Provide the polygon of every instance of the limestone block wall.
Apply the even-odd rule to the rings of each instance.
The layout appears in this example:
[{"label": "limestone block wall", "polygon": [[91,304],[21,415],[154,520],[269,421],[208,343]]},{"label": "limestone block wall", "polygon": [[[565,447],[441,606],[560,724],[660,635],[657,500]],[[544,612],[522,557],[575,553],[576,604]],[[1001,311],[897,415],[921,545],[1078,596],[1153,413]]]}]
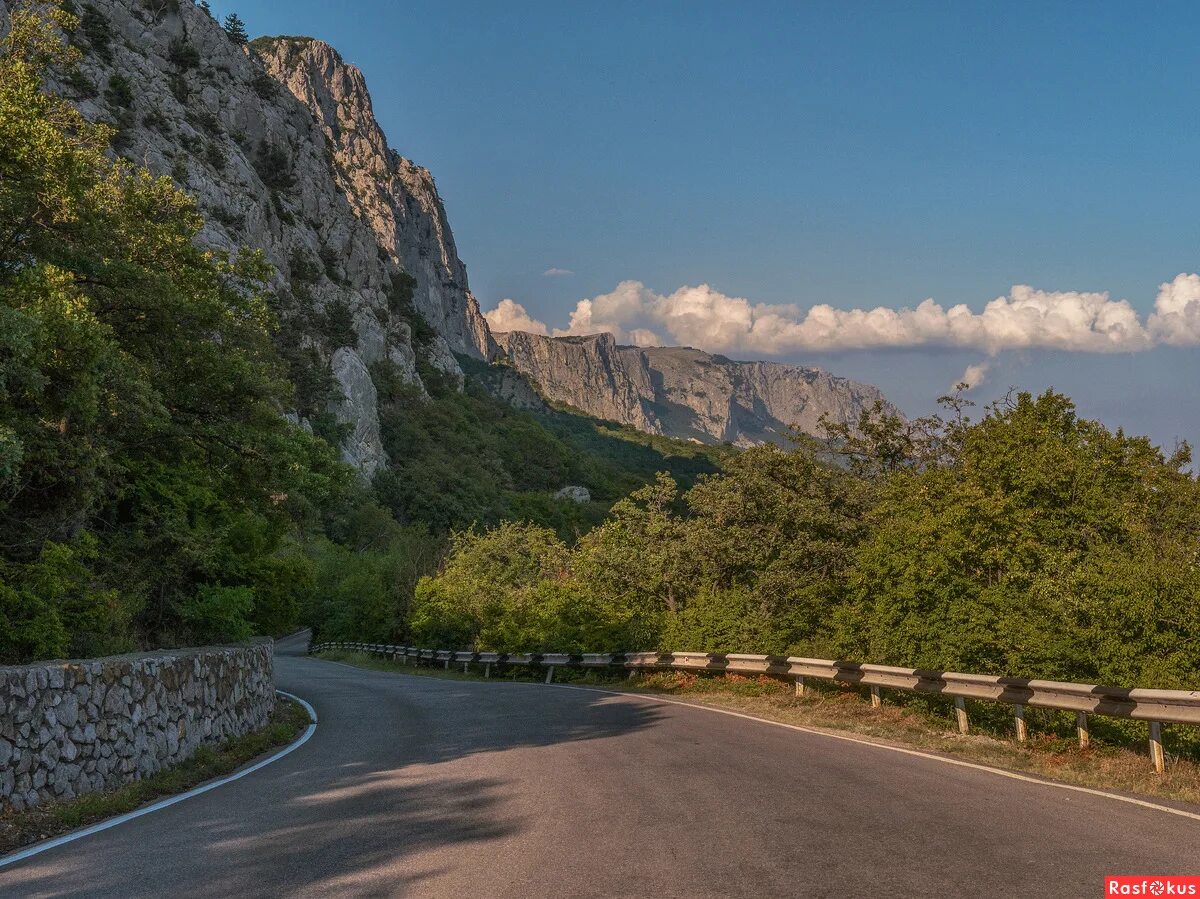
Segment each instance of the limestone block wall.
[{"label": "limestone block wall", "polygon": [[49,800],[66,799],[142,778],[190,758],[200,745],[214,745],[266,725],[275,706],[271,640],[241,646],[186,649],[82,660],[56,661],[0,668],[0,810],[20,810]]}]

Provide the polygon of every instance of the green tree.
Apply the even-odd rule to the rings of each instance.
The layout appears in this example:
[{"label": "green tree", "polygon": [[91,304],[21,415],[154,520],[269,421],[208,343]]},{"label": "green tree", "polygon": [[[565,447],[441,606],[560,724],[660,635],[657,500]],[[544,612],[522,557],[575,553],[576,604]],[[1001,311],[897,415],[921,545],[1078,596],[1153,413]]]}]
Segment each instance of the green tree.
[{"label": "green tree", "polygon": [[1200,505],[1196,481],[1183,471],[1190,457],[1186,446],[1169,458],[1147,441],[1078,417],[1068,398],[1049,391],[1036,398],[1026,393],[991,408],[981,421],[962,430],[959,450],[946,462],[900,473],[889,480],[871,517],[872,533],[858,555],[853,576],[854,601],[843,609],[838,628],[843,651],[877,662],[1146,686],[1181,686],[1193,682],[1200,667],[1200,577],[1194,551],[1200,536]]},{"label": "green tree", "polygon": [[249,40],[244,21],[236,13],[232,12],[225,17],[223,24],[223,28],[231,40],[238,44],[246,44]]},{"label": "green tree", "polygon": [[272,319],[263,289],[268,270],[259,254],[245,250],[228,259],[196,247],[202,221],[193,200],[169,181],[108,155],[109,128],[88,123],[67,101],[41,88],[49,69],[71,67],[78,52],[61,44],[56,28],[69,31],[75,20],[58,8],[26,3],[11,5],[11,26],[0,49],[0,428],[0,575],[5,585],[3,658],[15,661],[46,653],[111,651],[139,642],[184,642],[243,634],[254,617],[254,568],[238,545],[253,545],[261,560],[282,552],[286,534],[314,524],[313,510],[343,491],[350,475],[325,446],[282,419],[291,394],[271,341]]}]

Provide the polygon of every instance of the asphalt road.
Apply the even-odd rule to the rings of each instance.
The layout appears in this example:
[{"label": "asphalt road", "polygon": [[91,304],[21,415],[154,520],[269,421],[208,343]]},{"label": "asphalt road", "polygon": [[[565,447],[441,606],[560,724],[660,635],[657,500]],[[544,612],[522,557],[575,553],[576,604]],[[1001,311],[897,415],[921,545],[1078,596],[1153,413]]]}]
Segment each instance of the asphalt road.
[{"label": "asphalt road", "polygon": [[185,802],[0,869],[0,896],[371,896],[490,897],[1101,896],[1104,874],[1200,874],[1200,822],[1106,799],[653,700],[573,689],[495,682],[458,682],[360,670],[291,654],[283,643],[276,661],[277,685],[312,702],[321,722],[307,745],[262,770]]}]

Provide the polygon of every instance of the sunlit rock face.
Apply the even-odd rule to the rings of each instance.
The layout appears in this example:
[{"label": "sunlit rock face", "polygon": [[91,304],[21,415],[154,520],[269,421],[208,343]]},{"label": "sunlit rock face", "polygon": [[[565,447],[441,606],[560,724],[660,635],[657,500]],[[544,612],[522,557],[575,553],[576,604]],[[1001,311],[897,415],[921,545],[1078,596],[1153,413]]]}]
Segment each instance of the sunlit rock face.
[{"label": "sunlit rock face", "polygon": [[[296,414],[299,419],[326,412],[348,426],[343,457],[368,477],[386,462],[372,398],[371,365],[390,362],[402,379],[419,386],[418,354],[462,383],[455,353],[481,358],[495,350],[458,258],[444,210],[430,174],[392,151],[374,118],[362,74],[323,42],[305,39],[261,39],[248,46],[235,43],[211,17],[192,3],[145,3],[138,0],[95,0],[79,7],[85,21],[71,38],[84,54],[79,74],[54,85],[91,119],[112,122],[118,129],[113,150],[161,175],[168,175],[196,198],[206,221],[200,240],[211,249],[260,248],[273,267],[285,345],[316,371],[293,373],[295,380],[321,380],[327,388]],[[416,348],[410,334],[414,309],[437,333],[425,347]],[[396,296],[397,276],[409,287],[407,303]]]},{"label": "sunlit rock face", "polygon": [[253,44],[268,71],[311,110],[331,152],[336,182],[360,219],[368,223],[380,246],[419,280],[414,304],[454,352],[482,358],[494,349],[488,328],[468,287],[465,265],[458,257],[450,225],[430,171],[392,151],[375,118],[362,72],[355,66],[344,63],[337,51],[322,41],[305,38],[263,38]]},{"label": "sunlit rock face", "polygon": [[[80,8],[84,21],[71,38],[84,54],[78,74],[52,86],[73,100],[89,118],[115,124],[114,151],[175,181],[195,197],[207,221],[199,239],[215,251],[259,248],[274,269],[272,286],[283,325],[279,342],[297,386],[297,409],[284,411],[306,427],[323,415],[342,426],[342,456],[368,479],[387,463],[375,404],[377,367],[423,391],[420,371],[438,370],[462,386],[461,357],[499,361],[511,366],[487,374],[493,393],[526,410],[544,411],[543,399],[654,433],[704,441],[746,445],[780,439],[791,424],[812,432],[822,412],[835,421],[855,421],[860,410],[881,397],[877,389],[814,369],[770,363],[743,363],[685,348],[619,347],[610,335],[560,339],[515,333],[492,336],[472,292],[431,173],[393,150],[374,116],[363,73],[321,40],[294,37],[258,38],[249,45],[236,44],[206,12],[192,3],[93,0]],[[536,393],[519,374],[536,381]],[[418,325],[426,339],[413,340]]]},{"label": "sunlit rock face", "polygon": [[862,411],[879,400],[890,413],[896,411],[876,387],[829,374],[819,369],[771,362],[739,362],[691,348],[620,346],[609,333],[580,337],[548,337],[522,332],[509,332],[494,335],[504,361],[529,377],[549,402],[568,405],[594,416],[626,424],[647,432],[708,443],[730,443],[744,447],[765,442],[787,442],[786,432],[793,427],[806,433],[818,434],[821,415],[836,423],[856,424]]}]

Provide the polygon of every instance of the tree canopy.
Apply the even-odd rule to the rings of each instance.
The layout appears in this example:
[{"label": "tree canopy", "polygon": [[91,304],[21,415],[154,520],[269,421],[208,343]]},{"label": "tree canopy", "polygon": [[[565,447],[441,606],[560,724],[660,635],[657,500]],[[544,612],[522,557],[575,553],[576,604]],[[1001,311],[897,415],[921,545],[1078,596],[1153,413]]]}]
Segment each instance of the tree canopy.
[{"label": "tree canopy", "polygon": [[[441,616],[451,620],[477,595],[522,591],[524,620],[535,620],[539,584],[555,584],[550,603],[570,595],[574,607],[601,613],[589,648],[778,652],[859,659],[878,663],[1146,686],[1178,687],[1193,683],[1200,672],[1200,496],[1186,445],[1168,456],[1148,441],[1079,417],[1068,397],[1050,391],[1005,398],[973,423],[961,398],[949,398],[952,415],[911,422],[870,410],[857,428],[832,428],[827,444],[804,440],[790,452],[771,446],[744,451],[683,494],[667,475],[615,505],[610,516],[569,551],[557,548],[552,573],[535,584],[536,566],[515,579],[490,554],[519,558],[544,537],[507,525],[491,533],[460,538],[443,573],[420,584],[418,594],[437,599]],[[467,645],[485,638],[489,648],[524,652],[553,642],[545,634],[490,625],[486,631],[468,614],[453,631],[427,631],[428,636]],[[463,581],[463,565],[488,581]]]},{"label": "tree canopy", "polygon": [[[325,446],[283,420],[291,395],[270,338],[271,320],[263,288],[268,270],[259,253],[245,250],[227,258],[199,249],[194,241],[202,223],[193,200],[167,179],[108,156],[109,128],[86,121],[72,105],[41,87],[51,67],[70,68],[77,52],[63,45],[53,27],[71,29],[75,21],[60,9],[15,5],[0,53],[0,450],[0,656],[10,659],[102,653],[146,642],[228,639],[277,624],[281,571],[270,564],[312,509],[346,486],[348,475]],[[274,597],[254,588],[260,577],[273,583]]]}]

